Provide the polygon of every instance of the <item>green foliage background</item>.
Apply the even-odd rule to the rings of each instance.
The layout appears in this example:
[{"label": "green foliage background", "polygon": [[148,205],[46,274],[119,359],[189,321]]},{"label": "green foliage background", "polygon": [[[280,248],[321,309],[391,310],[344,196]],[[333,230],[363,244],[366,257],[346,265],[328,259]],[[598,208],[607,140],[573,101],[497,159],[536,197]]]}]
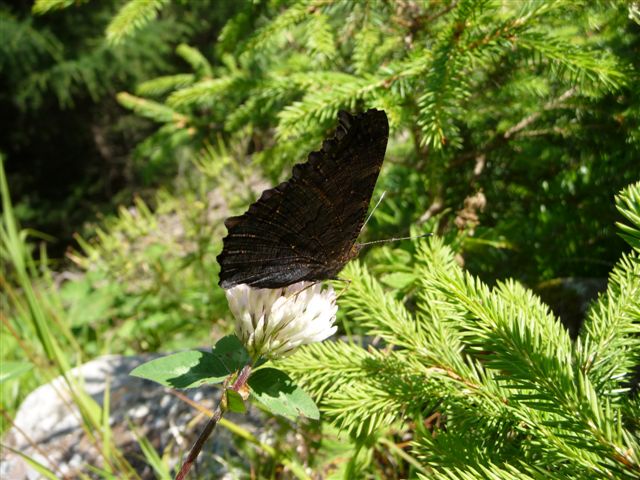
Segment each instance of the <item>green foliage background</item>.
[{"label": "green foliage background", "polygon": [[[615,231],[622,219],[613,197],[640,177],[640,108],[637,53],[640,42],[640,10],[637,3],[556,1],[300,1],[38,0],[32,3],[0,3],[1,132],[0,143],[17,217],[4,215],[2,360],[9,374],[2,384],[2,409],[12,412],[30,389],[68,367],[58,349],[77,361],[101,354],[167,350],[210,344],[233,327],[222,292],[217,286],[215,255],[220,249],[224,217],[242,212],[265,187],[283,179],[335,127],[337,110],[385,109],[391,124],[390,146],[374,197],[388,193],[362,234],[364,241],[434,231],[439,240],[370,249],[344,273],[354,281],[342,300],[340,318],[351,339],[381,337],[384,348],[368,350],[351,343],[328,343],[305,350],[285,365],[319,398],[327,422],[308,427],[310,456],[301,460],[319,471],[348,476],[360,469],[373,479],[437,475],[448,478],[585,478],[637,474],[637,399],[629,391],[638,357],[637,252],[638,198],[637,185],[617,201],[627,216],[624,241]],[[566,278],[600,280],[610,277],[608,289],[568,336],[555,315],[531,293]],[[57,237],[51,260],[28,229],[11,235],[16,219],[26,226]],[[39,325],[48,318],[62,329],[60,346],[54,348]],[[280,460],[247,454],[266,476],[277,469]],[[352,462],[340,463],[333,453],[352,448]],[[280,445],[287,460],[297,455]],[[337,437],[336,426],[350,435]]]}]

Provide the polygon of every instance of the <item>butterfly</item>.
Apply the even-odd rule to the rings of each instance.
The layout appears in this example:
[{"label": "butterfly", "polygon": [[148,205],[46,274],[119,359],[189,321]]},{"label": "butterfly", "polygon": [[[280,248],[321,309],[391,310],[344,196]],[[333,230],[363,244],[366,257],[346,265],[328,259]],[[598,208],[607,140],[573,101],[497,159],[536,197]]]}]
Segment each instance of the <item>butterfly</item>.
[{"label": "butterfly", "polygon": [[302,281],[318,281],[335,278],[349,260],[358,254],[361,246],[355,243],[362,228],[375,185],[385,156],[389,129],[387,116],[384,111],[372,109],[364,113],[354,115],[342,110],[338,115],[339,124],[333,136],[323,142],[321,150],[310,153],[306,162],[293,166],[291,178],[271,189],[265,190],[257,201],[242,215],[229,218],[224,222],[229,234],[223,239],[223,250],[217,258],[221,268],[219,285],[225,290],[241,283],[256,288],[280,288]]}]

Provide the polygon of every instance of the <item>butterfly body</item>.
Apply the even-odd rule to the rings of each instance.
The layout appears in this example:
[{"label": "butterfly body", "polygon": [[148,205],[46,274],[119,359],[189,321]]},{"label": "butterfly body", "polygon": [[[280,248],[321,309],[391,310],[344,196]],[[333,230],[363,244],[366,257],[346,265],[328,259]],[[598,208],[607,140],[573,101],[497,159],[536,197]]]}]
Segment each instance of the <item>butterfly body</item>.
[{"label": "butterfly body", "polygon": [[335,278],[349,260],[356,256],[360,248],[355,242],[364,222],[371,197],[385,154],[388,137],[388,121],[384,111],[371,110],[355,116],[345,112],[339,112],[339,124],[334,137],[324,141],[321,150],[309,154],[308,161],[293,167],[292,178],[265,192],[243,215],[228,218],[225,223],[229,233],[223,242],[223,250],[217,258],[221,267],[220,284],[224,289],[242,283],[257,288],[279,288],[301,281],[317,281]]}]

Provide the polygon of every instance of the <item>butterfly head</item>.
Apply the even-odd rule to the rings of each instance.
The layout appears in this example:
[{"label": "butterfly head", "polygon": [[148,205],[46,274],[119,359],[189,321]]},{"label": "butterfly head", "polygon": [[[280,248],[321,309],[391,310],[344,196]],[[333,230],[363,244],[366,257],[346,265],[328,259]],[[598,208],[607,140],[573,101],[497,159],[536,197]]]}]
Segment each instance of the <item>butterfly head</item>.
[{"label": "butterfly head", "polygon": [[362,247],[362,244],[356,243],[354,243],[349,251],[347,255],[347,261],[349,261],[354,258],[357,257]]}]

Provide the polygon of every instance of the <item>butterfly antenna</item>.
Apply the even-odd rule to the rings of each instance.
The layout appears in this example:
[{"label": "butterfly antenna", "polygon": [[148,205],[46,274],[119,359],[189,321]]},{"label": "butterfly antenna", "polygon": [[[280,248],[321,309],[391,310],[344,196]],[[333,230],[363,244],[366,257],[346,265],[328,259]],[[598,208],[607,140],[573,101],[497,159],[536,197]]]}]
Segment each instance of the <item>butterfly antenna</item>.
[{"label": "butterfly antenna", "polygon": [[383,191],[381,195],[376,204],[369,214],[365,221],[363,225],[363,229],[365,225],[366,225],[373,215],[373,214],[380,204],[384,198],[386,194],[386,191]]},{"label": "butterfly antenna", "polygon": [[375,244],[385,243],[398,241],[416,239],[428,237],[433,235],[431,232],[426,234],[419,235],[415,236],[396,237],[368,242],[356,244],[360,247]]}]

